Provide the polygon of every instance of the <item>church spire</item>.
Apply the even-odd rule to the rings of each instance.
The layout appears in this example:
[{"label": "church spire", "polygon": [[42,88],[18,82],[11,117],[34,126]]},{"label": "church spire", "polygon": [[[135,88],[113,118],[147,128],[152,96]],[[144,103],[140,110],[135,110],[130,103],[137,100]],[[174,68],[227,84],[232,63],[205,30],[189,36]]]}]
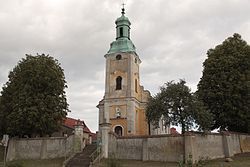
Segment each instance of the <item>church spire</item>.
[{"label": "church spire", "polygon": [[126,38],[130,39],[130,26],[131,24],[129,20],[125,15],[125,12],[124,5],[123,3],[122,13],[121,11],[122,16],[117,19],[115,23],[116,23],[116,39],[121,38]]},{"label": "church spire", "polygon": [[130,39],[130,26],[131,24],[129,20],[125,15],[125,10],[124,5],[126,4],[123,4],[122,10],[121,14],[123,14],[118,18],[117,18],[115,22],[116,26],[116,41],[112,42],[111,45],[110,49],[108,52],[108,53],[123,52],[128,52],[130,51],[135,52],[135,47],[131,40]]}]

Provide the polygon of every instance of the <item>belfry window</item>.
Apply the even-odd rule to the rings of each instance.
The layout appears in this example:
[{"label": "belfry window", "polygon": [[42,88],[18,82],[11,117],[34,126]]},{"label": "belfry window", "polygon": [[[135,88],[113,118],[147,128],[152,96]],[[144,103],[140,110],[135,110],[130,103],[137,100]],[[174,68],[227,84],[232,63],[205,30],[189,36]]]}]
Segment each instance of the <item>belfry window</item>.
[{"label": "belfry window", "polygon": [[116,79],[116,90],[121,90],[122,88],[122,77],[120,76],[119,75]]},{"label": "belfry window", "polygon": [[119,28],[120,36],[121,37],[123,37],[123,27],[121,27]]}]

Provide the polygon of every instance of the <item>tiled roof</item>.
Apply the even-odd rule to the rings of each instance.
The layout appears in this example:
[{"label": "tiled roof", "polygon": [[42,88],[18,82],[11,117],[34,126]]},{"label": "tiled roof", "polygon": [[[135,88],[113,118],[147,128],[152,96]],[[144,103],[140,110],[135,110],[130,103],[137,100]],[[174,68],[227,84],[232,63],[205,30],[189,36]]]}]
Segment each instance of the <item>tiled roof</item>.
[{"label": "tiled roof", "polygon": [[80,125],[78,124],[83,125],[84,128],[83,129],[84,132],[91,133],[91,132],[84,122],[85,121],[83,121],[79,119],[78,120],[76,119],[71,118],[67,117],[66,118],[64,121],[64,126],[66,126],[70,128],[74,129],[75,124],[76,125]]},{"label": "tiled roof", "polygon": [[86,125],[85,126],[83,129],[83,131],[88,133],[92,133]]},{"label": "tiled roof", "polygon": [[89,134],[92,136],[92,140],[97,140],[97,135],[98,134],[94,133]]},{"label": "tiled roof", "polygon": [[177,129],[173,127],[171,128],[170,129],[170,134],[181,134],[176,130]]}]

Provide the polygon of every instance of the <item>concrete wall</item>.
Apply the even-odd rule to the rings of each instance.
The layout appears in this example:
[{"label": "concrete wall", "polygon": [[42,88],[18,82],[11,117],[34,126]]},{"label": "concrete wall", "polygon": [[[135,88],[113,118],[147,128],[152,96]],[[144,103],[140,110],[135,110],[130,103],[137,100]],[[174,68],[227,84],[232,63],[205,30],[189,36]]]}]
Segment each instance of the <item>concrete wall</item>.
[{"label": "concrete wall", "polygon": [[136,139],[118,139],[117,141],[117,145],[116,150],[118,154],[115,156],[121,157],[121,159],[142,159],[142,139],[138,139],[134,138]]},{"label": "concrete wall", "polygon": [[182,160],[184,152],[183,149],[183,141],[182,136],[175,136],[165,135],[151,136],[145,137],[147,136],[137,137],[116,137],[113,133],[109,133],[109,156],[115,156],[115,158],[122,159],[148,160],[153,161],[163,161],[176,162],[180,160]]},{"label": "concrete wall", "polygon": [[108,150],[109,156],[114,157],[120,159],[127,159],[158,161],[178,162],[182,160],[184,156],[187,160],[191,154],[193,162],[197,161],[202,158],[206,158],[213,159],[219,158],[230,157],[238,153],[250,152],[250,135],[245,134],[229,133],[210,133],[212,134],[193,133],[185,134],[184,136],[180,135],[173,136],[171,135],[141,136],[118,137],[114,134],[110,132],[109,137]]},{"label": "concrete wall", "polygon": [[240,135],[240,148],[242,152],[250,152],[250,135]]},{"label": "concrete wall", "polygon": [[198,156],[194,158],[196,158],[198,159],[202,157],[204,158],[209,157],[210,159],[221,158],[225,157],[224,155],[223,140],[223,136],[219,134],[217,135],[195,135],[195,139],[194,137],[193,141],[195,148],[193,155],[194,154]]},{"label": "concrete wall", "polygon": [[73,135],[66,138],[67,137],[62,137],[42,138],[12,139],[9,142],[7,156],[7,161],[17,160],[22,159],[46,159],[57,158],[71,155],[73,153],[74,149],[74,137]]},{"label": "concrete wall", "polygon": [[162,161],[175,162],[183,159],[183,153],[184,155],[183,146],[183,140],[181,136],[163,136],[158,138],[156,137],[155,137],[144,139],[147,143],[146,148],[148,153],[148,157],[145,157],[145,160],[158,161]]},{"label": "concrete wall", "polygon": [[[228,144],[229,148],[231,151],[231,152],[233,155],[239,153],[244,152],[248,152],[246,151],[241,151],[241,145],[244,146],[241,144],[240,143],[241,139],[240,141],[241,135],[242,137],[246,135],[242,135],[236,134],[230,133],[232,134],[228,135]],[[247,142],[250,144],[250,141]],[[250,148],[248,151],[250,152]],[[249,138],[250,140],[250,135]]]}]

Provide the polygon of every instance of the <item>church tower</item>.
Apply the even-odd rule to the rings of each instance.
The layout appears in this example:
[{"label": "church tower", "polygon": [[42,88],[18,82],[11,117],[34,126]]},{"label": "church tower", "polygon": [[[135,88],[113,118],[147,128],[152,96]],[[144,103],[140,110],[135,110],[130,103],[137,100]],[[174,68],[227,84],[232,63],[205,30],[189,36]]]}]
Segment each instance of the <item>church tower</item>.
[{"label": "church tower", "polygon": [[139,135],[148,135],[148,127],[145,114],[146,105],[150,96],[150,92],[144,89],[140,84],[140,77],[139,68],[141,61],[139,57],[136,52],[136,48],[130,38],[130,26],[131,24],[129,20],[125,15],[125,11],[123,7],[121,14],[123,14],[115,21],[116,27],[116,39],[111,44],[109,50],[105,56],[106,60],[105,87],[105,94],[103,99],[99,103],[97,107],[99,108],[99,122],[100,126],[103,124],[110,124],[110,131],[115,132],[118,136]]}]

